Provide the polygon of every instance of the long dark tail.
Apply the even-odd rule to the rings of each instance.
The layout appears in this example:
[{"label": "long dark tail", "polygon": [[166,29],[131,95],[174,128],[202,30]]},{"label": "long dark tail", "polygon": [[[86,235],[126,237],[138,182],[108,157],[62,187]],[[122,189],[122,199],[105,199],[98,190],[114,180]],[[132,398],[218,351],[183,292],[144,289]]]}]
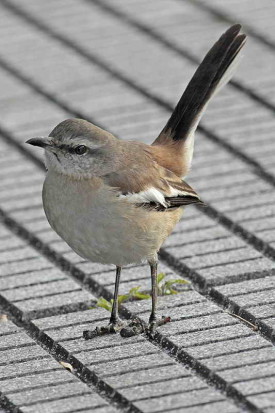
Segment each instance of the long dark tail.
[{"label": "long dark tail", "polygon": [[245,43],[246,37],[244,34],[239,34],[241,26],[237,24],[229,28],[212,47],[199,66],[184,92],[163,130],[153,144],[161,144],[170,139],[174,141],[186,140],[191,133],[194,132],[207,104],[213,95],[225,84],[230,80],[236,66],[237,56]]}]

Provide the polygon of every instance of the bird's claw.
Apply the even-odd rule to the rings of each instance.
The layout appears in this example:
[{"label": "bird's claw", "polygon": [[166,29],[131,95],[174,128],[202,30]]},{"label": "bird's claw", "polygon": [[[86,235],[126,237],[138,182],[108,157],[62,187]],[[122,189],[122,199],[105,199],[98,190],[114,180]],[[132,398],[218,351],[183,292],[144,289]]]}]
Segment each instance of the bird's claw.
[{"label": "bird's claw", "polygon": [[123,327],[124,324],[119,320],[118,322],[114,323],[110,323],[106,326],[97,327],[93,330],[87,330],[83,331],[83,336],[86,340],[94,338],[100,336],[110,334],[115,334],[120,331]]},{"label": "bird's claw", "polygon": [[140,334],[144,332],[145,332],[146,326],[141,320],[137,319],[132,319],[127,326],[122,328],[120,332],[120,335],[123,337],[129,337]]},{"label": "bird's claw", "polygon": [[153,337],[154,334],[158,326],[164,325],[165,324],[171,321],[171,317],[161,316],[163,317],[159,320],[155,320],[151,322],[147,325],[145,323],[138,319],[133,319],[127,326],[122,328],[120,332],[121,336],[124,337],[129,337],[140,334],[144,333],[151,337]]},{"label": "bird's claw", "polygon": [[100,336],[108,334],[114,334],[120,332],[121,337],[130,337],[144,333],[148,335],[149,337],[153,337],[156,331],[157,327],[165,324],[171,321],[171,317],[162,316],[162,318],[158,320],[151,321],[148,325],[144,322],[138,319],[133,319],[126,325],[120,321],[115,323],[111,323],[106,326],[96,327],[95,330],[87,330],[83,331],[83,336],[86,340],[94,338]]},{"label": "bird's claw", "polygon": [[150,322],[146,330],[147,335],[151,338],[153,338],[156,332],[157,327],[161,326],[171,321],[171,317],[167,316],[162,316],[162,318],[158,320],[154,320]]}]

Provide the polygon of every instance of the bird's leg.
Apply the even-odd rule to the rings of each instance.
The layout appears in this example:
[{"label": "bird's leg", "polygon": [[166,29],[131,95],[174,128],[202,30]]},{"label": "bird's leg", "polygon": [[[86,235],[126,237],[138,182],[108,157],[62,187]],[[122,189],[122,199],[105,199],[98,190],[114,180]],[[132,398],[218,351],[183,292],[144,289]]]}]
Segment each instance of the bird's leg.
[{"label": "bird's leg", "polygon": [[149,321],[149,326],[145,323],[139,319],[135,319],[131,320],[129,324],[122,329],[120,333],[123,337],[129,337],[146,332],[144,333],[150,333],[154,331],[157,325],[160,325],[156,321],[156,315],[157,293],[157,259],[149,263],[151,270],[151,276],[152,288],[151,292],[152,302],[152,309]]},{"label": "bird's leg", "polygon": [[149,263],[151,271],[151,291],[152,307],[150,316],[149,321],[149,330],[152,331],[156,328],[156,316],[157,296],[158,293],[157,288],[157,260],[153,262]]},{"label": "bird's leg", "polygon": [[116,270],[116,274],[115,287],[114,296],[111,314],[110,320],[108,326],[96,327],[96,329],[92,331],[87,330],[83,332],[83,336],[85,339],[89,339],[94,337],[97,336],[111,333],[115,333],[119,331],[120,331],[123,326],[123,324],[119,318],[118,315],[118,296],[119,286],[121,271],[121,267],[117,265]]},{"label": "bird's leg", "polygon": [[90,339],[102,335],[113,333],[120,332],[122,337],[129,337],[143,333],[147,333],[151,336],[155,330],[157,326],[162,325],[170,321],[170,317],[164,317],[160,320],[156,320],[157,291],[157,260],[149,263],[151,270],[152,290],[151,294],[152,298],[152,309],[151,314],[149,320],[149,326],[141,320],[137,318],[131,320],[124,326],[122,322],[118,316],[118,294],[121,270],[121,267],[117,266],[116,271],[116,276],[114,296],[112,310],[109,324],[107,326],[97,327],[92,331],[87,330],[83,332],[83,337],[86,339]]},{"label": "bird's leg", "polygon": [[121,268],[122,267],[118,266],[116,268],[116,273],[115,288],[113,302],[111,315],[110,320],[110,325],[113,325],[114,327],[120,324],[121,324],[121,322],[118,315],[118,295],[120,279],[121,272]]},{"label": "bird's leg", "polygon": [[157,276],[157,260],[154,261],[149,263],[151,271],[151,282],[152,288],[151,286],[152,308],[151,313],[150,315],[148,328],[146,329],[147,333],[151,336],[155,331],[157,327],[165,324],[171,321],[171,318],[166,316],[162,316],[162,318],[157,320],[156,315],[156,311],[158,295]]},{"label": "bird's leg", "polygon": [[165,324],[171,321],[170,317],[166,317],[164,316],[159,320],[156,319],[156,311],[158,290],[157,283],[157,258],[153,261],[149,262],[150,267],[151,271],[151,281],[152,289],[151,287],[152,307],[151,314],[149,320],[149,326],[141,320],[137,318],[130,321],[130,322],[126,327],[122,328],[120,334],[124,337],[128,337],[139,334],[144,333],[148,334],[151,337],[153,337],[153,334],[158,326]]}]

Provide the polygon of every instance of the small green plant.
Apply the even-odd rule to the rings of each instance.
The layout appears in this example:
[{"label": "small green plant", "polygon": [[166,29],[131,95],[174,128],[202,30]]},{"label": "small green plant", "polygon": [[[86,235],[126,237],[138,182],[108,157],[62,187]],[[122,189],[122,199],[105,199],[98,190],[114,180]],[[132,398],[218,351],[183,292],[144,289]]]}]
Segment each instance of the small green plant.
[{"label": "small green plant", "polygon": [[106,309],[106,310],[111,312],[113,303],[113,299],[112,299],[109,301],[102,297],[100,297],[97,301],[94,307],[90,307],[90,309],[94,309],[98,307],[100,307]]},{"label": "small green plant", "polygon": [[140,300],[147,299],[149,299],[151,297],[150,294],[145,293],[140,291],[140,286],[136,287],[131,288],[128,294],[128,298],[130,299],[132,298]]},{"label": "small green plant", "polygon": [[158,291],[158,295],[171,295],[176,294],[179,292],[171,287],[176,284],[188,284],[190,283],[186,280],[182,279],[170,279],[165,281],[165,278],[168,276],[164,273],[159,273],[157,276],[157,283]]},{"label": "small green plant", "polygon": [[[164,281],[167,275],[163,273],[159,273],[157,276],[157,281],[158,295],[169,295],[176,294],[179,292],[172,288],[174,284],[189,284],[189,282],[183,279],[171,279]],[[133,300],[141,300],[148,299],[152,296],[146,292],[140,291],[141,286],[137,286],[130,289],[128,293],[123,295],[118,295],[118,305],[126,301]],[[101,296],[96,302],[95,307],[90,308],[96,308],[100,307],[105,309],[111,312],[113,303],[113,299],[107,300]]]},{"label": "small green plant", "polygon": [[[131,299],[141,300],[150,298],[150,295],[142,292],[140,290],[141,286],[137,286],[130,289],[128,293],[124,295],[119,295],[118,298],[118,302],[119,306],[122,302],[128,301]],[[106,309],[106,310],[111,312],[113,303],[113,299],[109,300],[109,301],[105,299],[101,296],[97,301],[95,307],[91,307],[93,308],[100,307]]]}]

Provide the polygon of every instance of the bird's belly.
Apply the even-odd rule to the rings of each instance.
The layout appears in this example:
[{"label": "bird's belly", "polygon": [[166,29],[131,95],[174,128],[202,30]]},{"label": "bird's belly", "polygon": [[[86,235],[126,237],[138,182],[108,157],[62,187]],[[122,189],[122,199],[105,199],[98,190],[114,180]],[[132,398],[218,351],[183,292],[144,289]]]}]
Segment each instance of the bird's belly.
[{"label": "bird's belly", "polygon": [[43,203],[46,215],[51,226],[67,243],[73,250],[86,259],[104,264],[113,264],[122,266],[131,263],[138,263],[145,259],[152,259],[156,254],[162,243],[180,217],[180,211],[158,212],[153,212],[142,208],[138,208],[124,200],[118,199],[113,191],[103,185],[91,187],[91,182],[71,181],[63,177],[57,181],[55,177],[48,173],[43,190]]}]

